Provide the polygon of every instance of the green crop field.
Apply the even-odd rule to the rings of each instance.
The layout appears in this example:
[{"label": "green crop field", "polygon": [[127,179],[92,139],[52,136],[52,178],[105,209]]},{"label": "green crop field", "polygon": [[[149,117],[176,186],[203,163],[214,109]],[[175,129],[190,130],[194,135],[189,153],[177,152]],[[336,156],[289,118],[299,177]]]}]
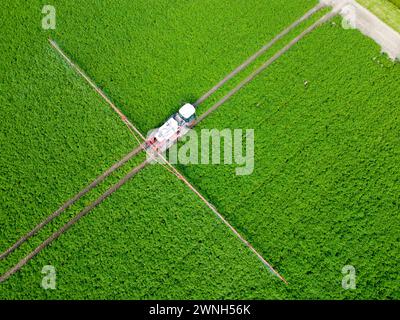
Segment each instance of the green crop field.
[{"label": "green crop field", "polygon": [[391,2],[396,5],[396,6],[400,8],[400,1],[398,0],[388,0]]},{"label": "green crop field", "polygon": [[[239,128],[255,130],[255,170],[250,176],[235,176],[235,165],[178,165],[179,169],[289,282],[287,286],[274,277],[260,262],[181,181],[158,165],[147,168],[80,221],[15,275],[0,285],[0,299],[317,299],[398,299],[400,252],[399,198],[400,161],[400,64],[389,61],[376,44],[356,31],[343,29],[338,17],[305,38],[197,128]],[[0,84],[2,157],[1,161],[0,252],[103,171],[137,145],[120,120],[84,81],[76,75],[50,47],[46,39],[51,36],[96,82],[143,133],[161,124],[186,101],[192,102],[280,31],[315,5],[317,1],[285,0],[264,1],[214,0],[190,1],[181,0],[90,2],[60,0],[53,4],[57,9],[57,28],[52,31],[41,30],[41,9],[45,1],[1,3],[2,52]],[[134,160],[68,211],[64,216],[0,264],[0,273],[5,271],[113,183],[139,161]],[[43,290],[41,269],[46,265],[55,265],[57,272],[57,290]],[[357,290],[342,289],[342,267],[353,265],[357,273]],[[254,64],[251,71],[323,13],[300,26]],[[199,108],[201,113],[247,75],[247,70]]]},{"label": "green crop field", "polygon": [[400,33],[400,0],[357,0],[360,4],[364,6],[390,26],[395,30]]},{"label": "green crop field", "polygon": [[[255,172],[246,178],[235,176],[234,167],[191,166],[181,168],[184,172],[266,256],[271,255],[272,263],[289,276],[288,281],[298,284],[292,293],[295,297],[310,298],[340,298],[346,296],[338,284],[341,268],[347,264],[356,266],[360,273],[358,288],[347,297],[360,298],[399,298],[397,289],[400,279],[397,271],[399,264],[399,189],[400,170],[396,163],[400,161],[399,125],[400,117],[399,109],[400,67],[380,56],[378,47],[355,31],[342,30],[338,18],[335,25],[326,25],[312,34],[211,117],[199,127],[223,128],[228,127],[255,128]],[[229,112],[229,119],[223,118]]]}]

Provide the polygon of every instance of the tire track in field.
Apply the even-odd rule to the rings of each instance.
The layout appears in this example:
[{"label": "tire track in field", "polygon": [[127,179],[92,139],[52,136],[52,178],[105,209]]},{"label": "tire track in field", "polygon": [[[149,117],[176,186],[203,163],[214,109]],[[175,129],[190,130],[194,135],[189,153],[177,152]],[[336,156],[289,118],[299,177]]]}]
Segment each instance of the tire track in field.
[{"label": "tire track in field", "polygon": [[[58,238],[74,224],[98,205],[140,171],[150,163],[149,159],[133,169],[123,178],[92,203],[86,207],[77,215],[47,239],[34,250],[13,267],[0,277],[0,283],[6,280],[12,275],[20,269],[48,245]],[[228,100],[280,57],[304,37],[322,24],[329,20],[336,15],[336,11],[331,11],[305,30],[260,67],[252,73],[218,102],[209,109],[198,118],[193,126],[199,123]],[[160,157],[176,176],[184,182],[217,216],[239,239],[243,243],[268,267],[270,271],[276,275],[283,281],[287,283],[285,279],[276,272],[254,248],[246,239],[242,237],[230,223],[220,214],[216,210],[190,183],[185,177],[181,174],[159,153]],[[2,259],[17,248],[26,241],[45,225],[61,214],[63,211],[107,177],[103,174],[90,185],[68,201],[60,208],[32,230],[4,253],[0,257]],[[54,41],[49,40],[51,44],[67,61],[101,96],[120,116],[123,121],[140,136],[145,140],[141,134],[111,101],[81,69],[76,65],[65,55]],[[222,81],[218,84],[208,93],[205,96],[213,94],[212,90],[216,90],[224,83],[253,61],[258,56],[268,49],[268,45],[263,47],[260,51],[251,57],[242,65],[236,69]],[[114,166],[117,168],[123,164],[143,149],[141,145],[129,154]],[[308,12],[300,21],[309,14],[309,16],[323,7],[319,5]],[[112,174],[113,170],[109,170],[104,173]],[[113,167],[109,169],[117,170]],[[296,22],[292,25],[297,26]]]},{"label": "tire track in field", "polygon": [[80,199],[89,192],[102,182],[115,171],[121,167],[140,152],[143,148],[143,146],[139,146],[129,153],[123,158],[108,169],[77,194],[68,200],[60,207],[37,225],[30,231],[17,240],[14,244],[3,252],[0,256],[0,261],[5,258],[17,249],[24,243],[32,237],[44,227],[56,218],[58,217],[66,210]]},{"label": "tire track in field", "polygon": [[46,247],[61,236],[65,232],[73,226],[77,222],[86,215],[93,209],[101,203],[113,193],[119,189],[128,181],[137,174],[149,164],[151,160],[146,160],[138,166],[134,168],[125,176],[117,183],[110,188],[98,198],[93,202],[87,206],[78,214],[50,236],[30,253],[18,262],[15,266],[10,269],[0,277],[0,284],[6,280],[21,269],[25,265]]},{"label": "tire track in field", "polygon": [[[333,10],[325,15],[316,22],[306,29],[292,40],[288,44],[262,65],[251,74],[236,87],[218,102],[209,109],[196,121],[195,125],[206,118],[210,114],[231,98],[238,91],[249,83],[259,74],[267,68],[272,64],[280,57],[292,48],[296,44],[307,35],[323,24],[325,23],[337,15],[337,11]],[[192,254],[199,246],[201,244],[195,244],[192,248],[188,253],[177,262],[178,263],[182,262],[185,258]],[[208,233],[212,233],[216,229],[218,225],[217,225]],[[167,276],[172,270],[165,275]]]},{"label": "tire track in field", "polygon": [[302,23],[307,20],[313,15],[317,12],[324,8],[327,5],[320,3],[310,10],[303,16],[288,27],[271,40],[268,44],[264,45],[261,49],[251,56],[244,62],[213,87],[195,102],[193,106],[197,106],[201,104],[226,83],[246,68],[253,62],[268,50],[280,40]]}]

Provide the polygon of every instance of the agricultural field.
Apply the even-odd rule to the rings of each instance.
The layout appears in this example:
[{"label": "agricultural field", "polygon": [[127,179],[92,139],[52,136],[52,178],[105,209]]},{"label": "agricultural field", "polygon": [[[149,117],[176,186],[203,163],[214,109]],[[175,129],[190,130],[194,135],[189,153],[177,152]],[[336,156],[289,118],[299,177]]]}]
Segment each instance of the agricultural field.
[{"label": "agricultural field", "polygon": [[[400,227],[398,222],[400,169],[397,164],[400,160],[399,125],[400,81],[398,64],[394,65],[379,54],[379,49],[356,31],[342,31],[339,18],[334,24],[327,25],[316,31],[224,106],[214,115],[199,126],[217,128],[234,127],[255,128],[255,172],[246,178],[235,176],[233,167],[192,166],[180,168],[242,232],[265,254],[275,252],[279,254],[272,257],[272,265],[280,265],[280,270],[289,275],[288,281],[299,284],[291,293],[296,297],[309,298],[342,298],[345,294],[337,284],[341,276],[339,271],[345,265],[356,265],[360,271],[358,289],[353,292],[351,298],[399,298],[398,287],[400,279],[398,272]],[[228,121],[223,115],[228,112],[230,116]],[[224,189],[223,195],[216,191]]]},{"label": "agricultural field", "polygon": [[359,3],[379,17],[379,18],[398,32],[400,32],[400,0],[357,0]]},{"label": "agricultural field", "polygon": [[[376,44],[355,30],[344,30],[339,16],[309,35],[195,129],[212,128],[255,129],[255,171],[249,176],[235,176],[235,165],[177,165],[179,169],[227,219],[290,282],[287,286],[269,272],[182,182],[158,165],[148,167],[80,221],[9,280],[0,284],[0,299],[399,299],[400,233],[399,217],[400,143],[400,64],[389,61]],[[1,27],[3,32],[0,83],[2,156],[1,160],[0,251],[4,250],[20,236],[137,145],[122,122],[85,82],[74,73],[49,46],[47,38],[52,37],[96,82],[143,133],[161,124],[184,102],[192,102],[284,28],[316,5],[318,1],[288,0],[259,1],[213,0],[189,1],[181,0],[89,2],[59,0],[53,4],[57,9],[57,29],[50,31],[40,29],[41,9],[45,1],[1,3]],[[0,273],[4,272],[141,160],[131,162],[27,244],[0,265]],[[323,14],[324,10],[289,34],[251,67],[198,108],[201,114],[247,75],[302,30]],[[57,290],[43,290],[40,285],[42,267],[49,264],[57,266]],[[344,290],[341,285],[342,267],[352,265],[357,271],[357,290]]]},{"label": "agricultural field", "polygon": [[400,8],[400,1],[398,0],[389,0],[390,2],[394,4],[398,7]]},{"label": "agricultural field", "polygon": [[[0,297],[5,298],[151,298],[185,297],[214,298],[246,296],[250,298],[269,291],[268,298],[281,297],[282,287],[237,241],[184,187],[172,185],[175,178],[152,167],[145,178],[139,177],[126,186],[127,192],[122,202],[106,203],[108,208],[97,208],[112,220],[97,219],[97,209],[93,212],[91,224],[82,224],[82,232],[72,230],[8,282],[0,287]],[[47,42],[48,33],[40,30],[41,4],[28,7],[15,4],[4,4],[3,13],[10,12],[6,17],[9,39],[1,44],[7,54],[2,57],[6,73],[2,75],[2,86],[7,89],[7,95],[2,95],[7,111],[4,115],[3,140],[3,173],[1,249],[5,249],[21,235],[58,207],[62,202],[81,189],[90,181],[136,145],[116,116],[66,64],[52,51]],[[83,200],[18,252],[1,264],[1,272],[5,271],[97,196],[127,171],[125,169],[105,185]],[[57,294],[46,292],[38,284],[41,267],[53,262],[65,276]],[[136,190],[140,191],[133,205],[147,217],[136,226],[137,219],[125,221],[129,226],[135,226],[125,239],[116,236],[126,233],[128,226],[121,221],[121,212],[130,212],[127,206],[130,198],[135,199]],[[132,251],[132,259],[121,264],[121,259],[126,259],[126,252],[118,254],[118,247],[124,250],[126,246],[138,248]],[[108,243],[110,251],[103,247],[102,253],[107,259],[98,260],[99,248]],[[81,274],[90,259],[93,270]],[[160,221],[153,230],[148,230],[150,221]],[[32,114],[18,112],[27,105]],[[175,204],[170,202],[174,194],[179,195]],[[147,262],[139,257],[139,252],[144,252]],[[124,276],[128,272],[133,273],[130,281]],[[150,195],[155,192],[159,193],[156,199]],[[82,242],[82,233],[89,239]],[[109,231],[104,239],[105,225]],[[115,282],[115,278],[124,280],[119,284]],[[253,286],[257,291],[243,289]],[[183,288],[183,280],[187,281],[187,288]],[[29,64],[33,57],[36,64]],[[99,279],[107,280],[99,285]],[[57,6],[62,13],[62,4]],[[15,30],[15,21],[20,22]],[[243,283],[238,288],[234,283]],[[166,274],[170,278],[164,283]],[[76,280],[71,281],[68,273]],[[194,201],[193,207],[187,205]],[[12,141],[18,141],[18,147]]]}]

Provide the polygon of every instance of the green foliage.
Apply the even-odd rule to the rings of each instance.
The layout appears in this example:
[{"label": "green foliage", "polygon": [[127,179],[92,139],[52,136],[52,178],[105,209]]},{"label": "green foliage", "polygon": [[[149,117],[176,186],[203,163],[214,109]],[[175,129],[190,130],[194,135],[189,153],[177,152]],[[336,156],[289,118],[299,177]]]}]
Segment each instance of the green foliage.
[{"label": "green foliage", "polygon": [[[357,0],[359,3],[369,10],[374,14],[380,19],[394,29],[395,31],[400,32],[400,9],[396,8],[398,7],[400,8],[398,0],[390,0],[390,2],[387,0]],[[395,2],[392,1],[397,1],[397,5]]]},{"label": "green foliage", "polygon": [[[199,128],[255,128],[255,172],[249,177],[237,177],[232,166],[201,166],[181,167],[183,171],[257,248],[266,255],[272,254],[271,261],[287,277],[290,284],[290,298],[347,298],[370,299],[398,298],[399,234],[400,167],[396,164],[400,161],[399,127],[400,123],[400,76],[400,64],[394,64],[379,54],[379,47],[356,31],[343,30],[338,19],[310,35],[202,124]],[[358,273],[357,290],[346,292],[340,285],[342,266],[354,265]]]},{"label": "green foliage", "polygon": [[163,123],[183,102],[195,100],[230,71],[285,27],[318,2],[313,0],[260,1],[256,0],[243,1],[237,0],[205,0],[199,1],[165,0],[159,1],[137,0],[133,6],[132,1],[126,0],[111,4],[103,1],[98,1],[88,4],[69,0],[57,2],[58,11],[63,15],[53,36],[68,52],[120,105],[129,118],[145,132]]},{"label": "green foliage", "polygon": [[[252,176],[236,177],[233,166],[191,166],[179,168],[290,282],[288,288],[271,275],[182,183],[158,166],[148,168],[108,199],[8,281],[0,286],[0,297],[8,299],[121,298],[148,299],[189,298],[193,299],[234,298],[268,299],[331,298],[337,299],[398,298],[399,234],[399,108],[399,65],[394,65],[381,56],[377,46],[357,32],[340,28],[340,19],[334,24],[328,24],[310,35],[202,124],[199,128],[254,128],[256,136],[256,168]],[[106,91],[140,129],[146,131],[158,125],[185,101],[193,101],[284,27],[315,5],[316,1],[234,1],[147,1],[89,2],[57,0],[57,29],[50,34]],[[5,21],[7,41],[2,41],[1,72],[2,140],[0,226],[0,249],[4,248],[131,148],[133,144],[117,118],[73,72],[66,67],[45,42],[50,33],[39,29],[41,5],[0,4],[2,14],[13,12]],[[4,271],[134,165],[135,161],[70,211],[0,266]],[[45,291],[40,287],[42,266],[53,263],[58,273],[57,291]],[[341,288],[342,266],[353,264],[358,274],[357,291],[346,291]],[[218,97],[240,80],[236,78]]]},{"label": "green foliage", "polygon": [[124,126],[102,101],[69,69],[49,47],[44,37],[39,35],[36,27],[39,16],[34,14],[37,7],[30,5],[30,10],[22,11],[18,3],[3,3],[1,10],[3,15],[8,14],[4,31],[4,39],[0,44],[2,53],[0,60],[1,69],[0,80],[1,128],[0,132],[1,150],[0,180],[1,188],[0,215],[0,250],[3,250],[14,241],[18,235],[31,229],[36,222],[51,213],[61,202],[77,192],[96,176],[130,150],[134,145]]},{"label": "green foliage", "polygon": [[396,5],[396,6],[400,8],[400,0],[388,0],[391,2]]},{"label": "green foliage", "polygon": [[[3,53],[1,57],[2,147],[1,171],[2,195],[0,207],[0,250],[4,250],[21,235],[26,232],[134,146],[124,127],[113,113],[79,77],[48,47],[47,36],[53,36],[66,50],[110,95],[121,106],[134,112],[137,105],[144,122],[138,124],[143,128],[149,128],[161,122],[177,106],[158,103],[152,114],[149,104],[142,104],[143,100],[158,98],[157,92],[167,97],[170,86],[165,86],[163,91],[158,87],[168,83],[148,85],[149,66],[159,68],[155,61],[165,64],[166,69],[155,78],[171,81],[171,67],[164,57],[156,57],[149,47],[149,33],[154,33],[154,41],[171,47],[167,54],[175,53],[174,45],[183,46],[185,54],[191,52],[190,46],[176,40],[182,37],[182,30],[164,42],[163,24],[158,24],[155,30],[153,18],[164,19],[163,14],[170,1],[156,2],[150,12],[148,1],[135,4],[128,0],[123,4],[135,18],[130,21],[118,3],[101,8],[105,3],[60,2],[56,4],[57,14],[57,31],[40,30],[41,6],[48,2],[40,3],[23,4],[16,2],[1,4],[5,36],[0,45]],[[156,168],[150,168],[110,198],[34,259],[19,273],[0,286],[0,298],[153,298],[233,298],[237,297],[252,298],[262,295],[268,298],[283,298],[283,286],[260,263],[179,181]],[[81,201],[17,252],[1,263],[1,273],[14,264],[125,173],[129,168],[124,170]],[[57,269],[58,283],[56,291],[44,291],[40,286],[42,266],[52,263]],[[286,19],[274,28],[279,28],[291,21],[295,12],[299,15],[305,9],[299,0],[289,7]],[[187,3],[180,2],[170,13],[180,19],[186,11],[195,19],[196,11],[191,11]],[[203,38],[202,46],[213,41],[206,32],[214,32],[205,26],[191,41]],[[225,17],[232,21],[243,8],[243,3],[238,2]],[[106,81],[92,70],[93,65],[103,73],[116,75]],[[89,65],[79,55],[86,53],[94,52]],[[257,27],[251,20],[254,12],[246,15],[245,22]],[[183,57],[172,54],[174,64],[180,64]],[[196,67],[196,72],[210,62],[210,57]],[[273,36],[275,30],[263,32],[258,37]],[[238,59],[252,50],[243,53],[232,47]],[[126,47],[141,50],[142,59]],[[106,25],[120,21],[113,32]],[[88,46],[87,40],[98,35],[102,36]],[[198,93],[210,84],[204,79]],[[134,37],[135,41],[122,41],[126,36]],[[109,52],[114,50],[117,43],[120,47],[118,53]],[[220,76],[226,70],[219,70],[214,79]],[[203,8],[202,19],[206,18],[207,9]],[[98,12],[110,16],[99,19]],[[220,14],[224,13],[224,6],[218,6]],[[213,59],[219,57],[219,52],[213,52]],[[124,100],[132,93],[134,100]],[[223,36],[220,30],[216,29],[221,40]],[[176,74],[184,74],[182,70],[175,70]],[[220,67],[226,61],[219,61]],[[185,62],[184,68],[191,65]]]}]

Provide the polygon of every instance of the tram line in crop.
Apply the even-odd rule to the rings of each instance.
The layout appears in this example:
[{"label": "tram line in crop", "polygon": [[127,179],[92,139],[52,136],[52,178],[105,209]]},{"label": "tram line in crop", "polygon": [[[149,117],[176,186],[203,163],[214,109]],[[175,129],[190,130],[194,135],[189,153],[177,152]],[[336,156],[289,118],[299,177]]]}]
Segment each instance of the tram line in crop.
[{"label": "tram line in crop", "polygon": [[[21,269],[25,265],[46,247],[58,238],[83,217],[126,183],[152,162],[156,161],[186,184],[201,200],[232,232],[241,242],[247,246],[268,269],[273,274],[286,284],[286,279],[275,270],[265,259],[216,209],[175,167],[170,164],[163,155],[164,151],[170,147],[166,142],[163,146],[160,140],[165,137],[159,133],[163,127],[159,128],[155,136],[146,139],[143,135],[115,105],[84,71],[69,58],[53,40],[49,39],[50,44],[60,55],[110,106],[121,118],[138,141],[139,145],[108,169],[82,190],[64,203],[64,204],[17,241],[0,255],[0,261],[4,259],[35,235],[44,227],[62,214],[66,210],[120,168],[143,151],[147,153],[147,159],[137,166],[133,168],[121,179],[49,237],[13,267],[0,276],[0,283],[6,280]],[[271,65],[304,37],[336,15],[337,11],[331,11],[307,28],[253,72],[198,118],[192,119],[190,113],[187,120],[182,114],[190,109],[189,105],[195,109],[206,100],[227,82],[247,67],[293,29],[326,6],[319,4],[309,11],[302,17],[296,21],[259,50],[196,101],[193,105],[187,104],[179,110],[185,110],[177,113],[164,124],[173,119],[179,124],[178,118],[184,121],[184,129],[190,129],[194,127],[222,105],[249,83],[258,75]],[[179,131],[171,135],[173,145],[180,138]]]}]

